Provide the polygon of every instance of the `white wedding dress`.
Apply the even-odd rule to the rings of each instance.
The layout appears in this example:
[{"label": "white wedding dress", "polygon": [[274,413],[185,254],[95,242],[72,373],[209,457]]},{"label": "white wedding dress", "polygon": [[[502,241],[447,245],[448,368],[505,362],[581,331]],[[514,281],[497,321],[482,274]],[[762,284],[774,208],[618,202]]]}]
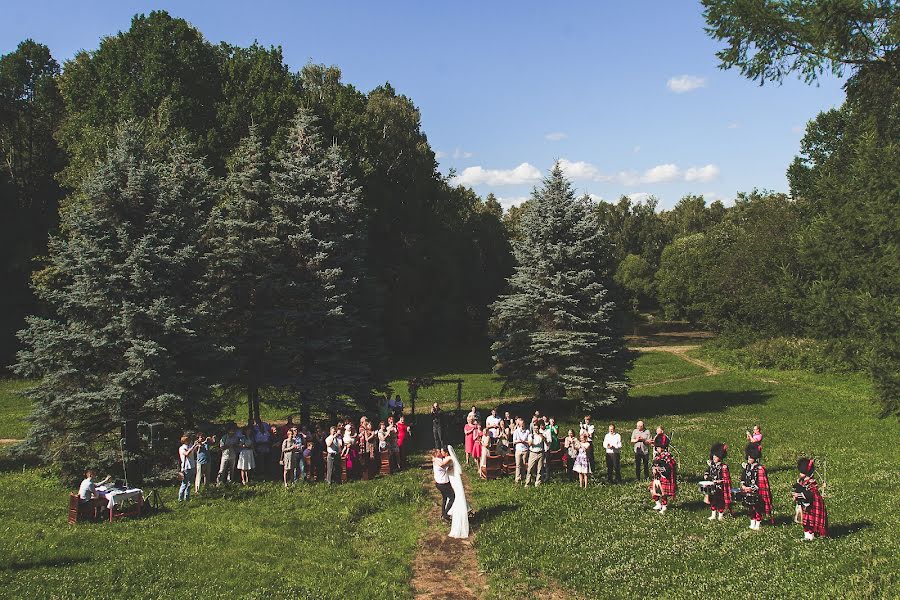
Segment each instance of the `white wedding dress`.
[{"label": "white wedding dress", "polygon": [[465,539],[469,537],[469,520],[468,515],[469,509],[461,476],[462,470],[460,463],[452,446],[448,446],[448,451],[452,459],[452,469],[450,475],[450,483],[455,495],[455,500],[449,511],[451,518],[451,529],[448,537]]}]

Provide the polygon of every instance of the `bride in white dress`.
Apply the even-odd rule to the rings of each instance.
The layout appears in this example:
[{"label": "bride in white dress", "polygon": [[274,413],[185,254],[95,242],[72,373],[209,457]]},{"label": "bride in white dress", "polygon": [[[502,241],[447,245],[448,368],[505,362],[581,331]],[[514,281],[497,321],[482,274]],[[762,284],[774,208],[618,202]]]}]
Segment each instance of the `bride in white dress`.
[{"label": "bride in white dress", "polygon": [[449,476],[451,485],[455,495],[455,500],[449,511],[451,518],[451,529],[448,537],[465,539],[469,537],[469,520],[468,515],[469,509],[461,476],[462,470],[460,463],[452,446],[447,446],[449,454],[452,459],[452,469]]}]

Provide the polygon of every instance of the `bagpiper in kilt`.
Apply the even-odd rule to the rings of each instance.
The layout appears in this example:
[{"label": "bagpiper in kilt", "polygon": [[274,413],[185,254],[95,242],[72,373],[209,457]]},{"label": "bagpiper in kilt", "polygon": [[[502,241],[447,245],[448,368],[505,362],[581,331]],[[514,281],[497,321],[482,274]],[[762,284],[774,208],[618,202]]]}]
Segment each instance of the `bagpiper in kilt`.
[{"label": "bagpiper in kilt", "polygon": [[764,466],[760,464],[760,451],[757,445],[750,443],[746,450],[747,461],[743,467],[741,479],[741,489],[745,506],[747,506],[750,519],[750,529],[758,530],[764,517],[772,518],[772,500],[766,471]]},{"label": "bagpiper in kilt", "polygon": [[712,446],[710,452],[710,459],[704,476],[705,480],[715,482],[713,489],[709,493],[709,502],[711,510],[711,514],[708,520],[723,520],[725,511],[730,509],[732,500],[731,495],[731,483],[729,470],[724,460],[727,455],[727,446],[720,442]]},{"label": "bagpiper in kilt", "polygon": [[828,533],[827,513],[824,500],[818,488],[817,482],[813,476],[815,468],[813,459],[801,458],[798,462],[798,468],[800,475],[794,487],[793,497],[801,513],[801,520],[804,532],[804,540],[811,540],[817,537],[826,537]]},{"label": "bagpiper in kilt", "polygon": [[653,509],[665,514],[669,502],[674,500],[677,490],[677,466],[674,458],[668,451],[668,437],[660,433],[654,440],[654,455],[652,472],[653,472],[650,489],[651,496],[655,503]]}]

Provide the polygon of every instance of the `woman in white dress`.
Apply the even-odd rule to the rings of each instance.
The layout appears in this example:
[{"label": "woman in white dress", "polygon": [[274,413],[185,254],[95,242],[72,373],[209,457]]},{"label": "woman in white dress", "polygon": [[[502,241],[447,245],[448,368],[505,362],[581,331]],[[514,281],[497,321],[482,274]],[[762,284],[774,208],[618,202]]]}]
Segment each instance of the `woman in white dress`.
[{"label": "woman in white dress", "polygon": [[455,495],[455,500],[449,511],[451,518],[451,529],[448,537],[464,539],[469,537],[469,524],[468,513],[469,509],[461,476],[462,468],[454,451],[452,446],[448,446],[448,451],[452,460],[452,469],[450,473],[450,482]]},{"label": "woman in white dress", "polygon": [[251,429],[248,425],[243,431],[244,435],[239,442],[240,451],[238,456],[237,467],[241,474],[241,482],[243,486],[249,484],[250,478],[250,471],[256,467],[253,446],[253,434]]}]

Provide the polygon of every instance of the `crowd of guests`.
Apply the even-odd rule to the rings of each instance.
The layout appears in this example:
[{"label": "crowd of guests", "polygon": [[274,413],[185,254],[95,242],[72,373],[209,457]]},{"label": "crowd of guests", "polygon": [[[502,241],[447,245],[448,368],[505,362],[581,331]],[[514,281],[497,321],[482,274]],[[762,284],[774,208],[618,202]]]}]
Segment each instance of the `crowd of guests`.
[{"label": "crowd of guests", "polygon": [[[221,437],[211,436],[202,431],[183,435],[178,452],[180,485],[178,495],[178,501],[189,501],[192,487],[198,493],[203,485],[213,483],[213,465],[219,464],[214,480],[217,486],[238,481],[246,487],[253,480],[280,478],[285,487],[301,482],[338,483],[342,480],[370,479],[383,471],[382,460],[387,459],[387,469],[391,474],[405,468],[412,429],[401,412],[397,412],[376,423],[363,416],[356,422],[348,418],[329,426],[318,424],[312,427],[295,424],[290,416],[284,425],[271,425],[260,419],[242,428],[230,422]],[[402,411],[402,401],[398,406],[392,403],[391,410]],[[213,453],[218,452],[218,461],[214,460]]]},{"label": "crowd of guests", "polygon": [[[556,419],[535,411],[528,422],[522,417],[514,417],[507,411],[501,419],[496,409],[492,409],[482,425],[478,409],[474,405],[466,417],[463,433],[467,464],[472,461],[484,471],[488,455],[513,456],[515,463],[515,482],[538,486],[547,480],[551,456],[559,455],[569,480],[574,481],[576,474],[581,487],[587,487],[591,476],[595,471],[595,426],[590,415],[585,415],[577,431],[569,429],[562,440]],[[602,441],[602,449],[605,456],[606,478],[610,484],[622,483],[621,466],[622,438],[614,423],[610,423]],[[636,479],[641,479],[641,468],[643,465],[643,478],[649,479],[649,459],[651,435],[642,421],[638,421],[630,439],[634,451]],[[442,441],[435,432],[435,448]]]},{"label": "crowd of guests", "polygon": [[[515,483],[540,485],[548,480],[550,456],[561,453],[561,460],[570,482],[577,473],[580,487],[586,488],[595,469],[595,428],[590,415],[585,415],[577,431],[570,429],[561,441],[555,419],[536,411],[528,424],[523,417],[513,417],[507,411],[501,419],[495,409],[482,422],[477,407],[473,406],[463,428],[467,464],[471,461],[477,465],[482,478],[487,476],[486,462],[489,456],[513,459],[515,466]],[[772,521],[772,497],[765,468],[762,464],[762,432],[759,425],[746,432],[747,441],[738,486],[733,488],[730,472],[726,463],[727,445],[718,442],[710,448],[708,467],[699,486],[710,509],[709,521],[722,521],[726,513],[732,514],[734,502],[740,502],[746,508],[751,530],[758,530],[765,519]],[[653,509],[664,515],[677,495],[677,461],[671,451],[670,439],[662,426],[656,427],[654,436],[642,421],[638,421],[627,443],[632,445],[636,481],[649,480]],[[798,462],[799,477],[792,491],[792,498],[796,504],[795,520],[803,525],[805,539],[827,536],[827,516],[823,499],[814,476],[815,465],[813,459],[801,458]],[[621,457],[623,440],[614,423],[610,423],[602,440],[607,483],[621,484]],[[435,427],[435,448],[442,442]]]}]

